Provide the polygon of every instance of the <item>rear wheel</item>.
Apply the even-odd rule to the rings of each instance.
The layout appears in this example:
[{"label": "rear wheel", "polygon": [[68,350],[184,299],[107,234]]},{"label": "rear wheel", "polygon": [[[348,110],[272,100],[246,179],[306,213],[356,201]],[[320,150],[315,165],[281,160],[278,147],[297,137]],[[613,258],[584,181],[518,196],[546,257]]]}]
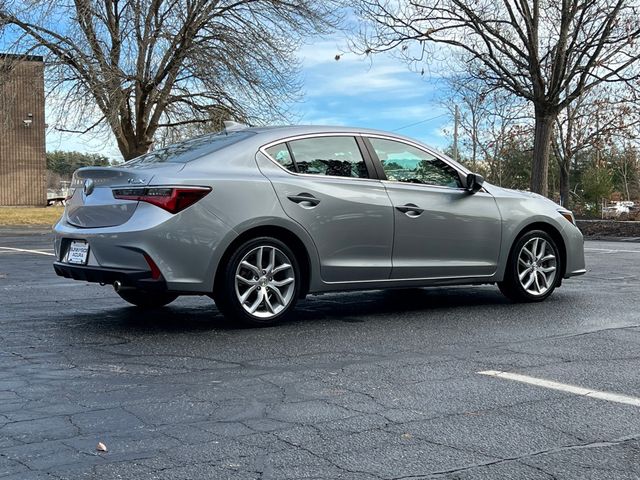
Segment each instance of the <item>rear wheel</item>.
[{"label": "rear wheel", "polygon": [[534,302],[541,301],[549,297],[561,281],[561,259],[557,245],[550,235],[541,230],[533,230],[522,235],[515,243],[510,253],[504,279],[498,285],[502,293],[513,301],[520,302]]},{"label": "rear wheel", "polygon": [[148,292],[148,291],[133,289],[135,290],[122,290],[117,292],[122,299],[133,305],[143,308],[158,308],[169,304],[175,300],[179,295],[161,292]]},{"label": "rear wheel", "polygon": [[300,272],[297,260],[292,250],[279,240],[271,237],[260,237],[246,242],[238,247],[224,266],[223,274],[219,278],[214,294],[214,299],[218,307],[224,315],[239,321],[246,326],[268,326],[282,321],[295,306],[299,294],[300,284]]}]

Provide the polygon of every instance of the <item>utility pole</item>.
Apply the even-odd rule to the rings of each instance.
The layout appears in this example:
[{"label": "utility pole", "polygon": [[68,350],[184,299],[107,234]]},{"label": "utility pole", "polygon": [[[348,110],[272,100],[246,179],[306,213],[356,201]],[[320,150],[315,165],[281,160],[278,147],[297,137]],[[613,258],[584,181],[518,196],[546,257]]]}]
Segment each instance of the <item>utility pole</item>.
[{"label": "utility pole", "polygon": [[459,113],[458,106],[457,103],[454,107],[454,129],[453,150],[453,154],[454,160],[458,161],[458,137],[459,117]]},{"label": "utility pole", "polygon": [[[595,151],[596,157],[596,168],[600,168],[601,159],[600,156],[600,137],[598,136],[596,140],[596,147]],[[600,128],[600,114],[596,115],[596,130],[597,131],[599,136]]]}]

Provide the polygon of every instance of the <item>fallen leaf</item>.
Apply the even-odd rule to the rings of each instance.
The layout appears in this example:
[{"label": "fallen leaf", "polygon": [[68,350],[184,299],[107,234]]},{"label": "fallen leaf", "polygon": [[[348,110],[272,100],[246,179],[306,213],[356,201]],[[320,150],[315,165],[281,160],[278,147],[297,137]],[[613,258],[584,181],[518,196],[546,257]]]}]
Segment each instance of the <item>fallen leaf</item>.
[{"label": "fallen leaf", "polygon": [[96,447],[96,450],[102,452],[107,452],[108,450],[105,444],[101,442],[99,442]]}]

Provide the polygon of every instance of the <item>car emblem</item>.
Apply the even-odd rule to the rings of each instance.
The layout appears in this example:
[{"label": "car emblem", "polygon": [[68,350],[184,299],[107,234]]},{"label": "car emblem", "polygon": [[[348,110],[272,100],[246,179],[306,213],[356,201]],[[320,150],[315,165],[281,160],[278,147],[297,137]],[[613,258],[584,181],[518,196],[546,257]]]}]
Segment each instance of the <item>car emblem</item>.
[{"label": "car emblem", "polygon": [[128,179],[128,181],[129,184],[144,184],[146,183],[146,179],[142,178],[132,178]]},{"label": "car emblem", "polygon": [[84,183],[83,190],[84,194],[87,196],[91,195],[94,191],[95,185],[94,181],[91,179],[86,179]]}]

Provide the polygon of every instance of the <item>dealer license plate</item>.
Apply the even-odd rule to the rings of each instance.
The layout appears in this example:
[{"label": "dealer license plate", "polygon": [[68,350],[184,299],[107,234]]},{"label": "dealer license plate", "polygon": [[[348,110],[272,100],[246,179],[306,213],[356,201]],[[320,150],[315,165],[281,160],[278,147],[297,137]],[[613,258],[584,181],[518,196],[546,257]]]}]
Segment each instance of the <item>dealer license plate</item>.
[{"label": "dealer license plate", "polygon": [[83,241],[72,241],[69,247],[67,258],[67,263],[74,264],[85,265],[87,262],[89,251],[89,246],[87,242]]}]

